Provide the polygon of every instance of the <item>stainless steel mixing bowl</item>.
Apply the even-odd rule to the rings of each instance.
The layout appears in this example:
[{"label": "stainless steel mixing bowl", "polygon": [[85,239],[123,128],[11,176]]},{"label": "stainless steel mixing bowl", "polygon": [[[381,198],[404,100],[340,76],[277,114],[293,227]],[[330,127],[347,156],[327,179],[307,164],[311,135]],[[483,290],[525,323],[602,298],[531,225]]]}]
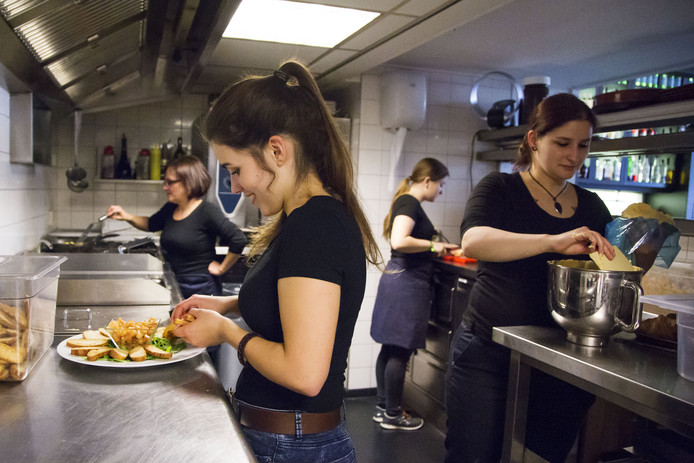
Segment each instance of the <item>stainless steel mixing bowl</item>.
[{"label": "stainless steel mixing bowl", "polygon": [[599,270],[592,261],[560,260],[549,261],[548,302],[553,319],[567,331],[567,341],[586,346],[605,346],[609,341],[610,336],[621,330],[631,332],[637,329],[641,318],[641,306],[639,298],[643,291],[640,285],[642,273],[640,269],[631,271],[611,271]]}]

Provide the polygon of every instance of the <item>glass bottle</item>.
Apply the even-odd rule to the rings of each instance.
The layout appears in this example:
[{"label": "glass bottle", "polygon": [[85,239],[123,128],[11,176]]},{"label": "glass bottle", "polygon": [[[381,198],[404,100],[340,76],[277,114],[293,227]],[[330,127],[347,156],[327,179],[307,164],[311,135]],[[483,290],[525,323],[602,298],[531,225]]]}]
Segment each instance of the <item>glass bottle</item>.
[{"label": "glass bottle", "polygon": [[182,137],[178,137],[177,142],[177,147],[175,151],[174,150],[173,158],[174,160],[185,155],[186,154],[182,144]]},{"label": "glass bottle", "polygon": [[125,135],[123,132],[122,139],[121,154],[115,172],[115,178],[120,179],[132,179],[132,170],[128,159],[127,152],[127,140]]}]

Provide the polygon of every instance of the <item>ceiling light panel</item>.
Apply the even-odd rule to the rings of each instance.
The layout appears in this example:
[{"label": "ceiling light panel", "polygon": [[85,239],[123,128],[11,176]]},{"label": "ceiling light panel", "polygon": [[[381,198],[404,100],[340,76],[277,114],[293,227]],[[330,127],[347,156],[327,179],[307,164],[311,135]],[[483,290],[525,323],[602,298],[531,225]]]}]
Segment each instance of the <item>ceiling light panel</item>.
[{"label": "ceiling light panel", "polygon": [[380,14],[373,12],[308,3],[279,0],[244,0],[238,8],[223,35],[225,37],[272,42],[298,44],[316,47],[331,48],[365,26]]}]

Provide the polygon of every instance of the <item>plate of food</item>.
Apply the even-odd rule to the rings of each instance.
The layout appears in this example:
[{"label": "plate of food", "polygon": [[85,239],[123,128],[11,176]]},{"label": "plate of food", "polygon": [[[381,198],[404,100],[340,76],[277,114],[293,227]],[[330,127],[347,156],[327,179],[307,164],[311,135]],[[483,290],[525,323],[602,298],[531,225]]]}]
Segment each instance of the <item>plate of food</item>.
[{"label": "plate of food", "polygon": [[[69,361],[92,366],[110,368],[137,368],[159,366],[183,361],[196,356],[206,349],[189,346],[180,339],[173,336],[172,332],[176,324],[172,324],[164,328],[158,327],[159,319],[151,319],[140,322],[130,320],[126,321],[119,319],[110,321],[107,327],[96,330],[88,330],[64,340],[57,347],[57,352],[63,358]],[[185,324],[192,320],[180,320],[177,324]]]}]

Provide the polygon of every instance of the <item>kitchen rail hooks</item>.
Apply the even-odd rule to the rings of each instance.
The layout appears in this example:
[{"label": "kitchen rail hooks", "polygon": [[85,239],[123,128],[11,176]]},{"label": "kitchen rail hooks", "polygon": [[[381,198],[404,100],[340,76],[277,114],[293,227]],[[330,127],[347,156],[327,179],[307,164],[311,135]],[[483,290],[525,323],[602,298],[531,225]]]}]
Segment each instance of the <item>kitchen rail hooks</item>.
[{"label": "kitchen rail hooks", "polygon": [[516,94],[516,100],[513,109],[509,112],[505,112],[504,116],[505,122],[511,119],[515,113],[519,110],[521,102],[524,96],[522,88],[515,80],[512,76],[506,73],[498,71],[492,71],[483,75],[474,85],[470,94],[470,103],[476,113],[482,120],[487,121],[487,116],[489,109],[483,110],[479,104],[478,92],[480,84],[488,78],[493,77],[501,77],[510,81]]}]

